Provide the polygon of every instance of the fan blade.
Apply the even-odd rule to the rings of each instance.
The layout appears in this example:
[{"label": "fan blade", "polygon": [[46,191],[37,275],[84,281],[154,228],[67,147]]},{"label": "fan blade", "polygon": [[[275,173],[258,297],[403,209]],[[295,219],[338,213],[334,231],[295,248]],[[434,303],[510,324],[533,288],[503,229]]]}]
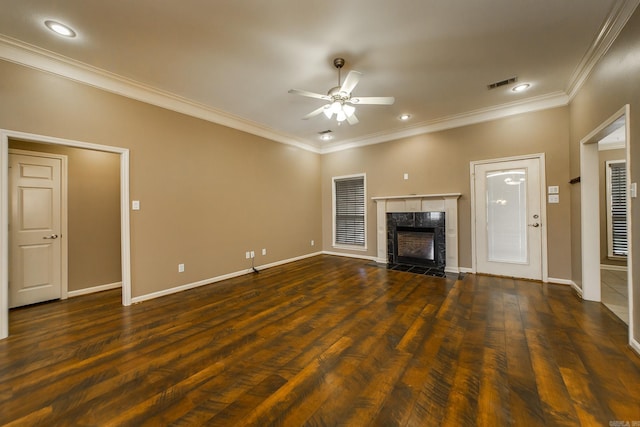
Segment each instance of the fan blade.
[{"label": "fan blade", "polygon": [[348,94],[350,94],[358,83],[362,74],[360,72],[352,70],[348,74],[339,91]]},{"label": "fan blade", "polygon": [[301,90],[293,89],[289,90],[287,93],[299,95],[307,97],[320,99],[324,100],[328,100],[332,99],[329,96]]},{"label": "fan blade", "polygon": [[311,118],[320,114],[326,109],[324,108],[328,108],[328,105],[323,105],[325,106],[320,107],[303,117],[304,120]]},{"label": "fan blade", "polygon": [[359,121],[355,115],[356,114],[352,114],[352,115],[347,117],[347,120],[350,125],[354,125],[358,123],[359,123]]},{"label": "fan blade", "polygon": [[392,105],[395,101],[395,97],[354,97],[356,98],[351,98],[348,102],[359,105],[364,104],[387,105]]}]

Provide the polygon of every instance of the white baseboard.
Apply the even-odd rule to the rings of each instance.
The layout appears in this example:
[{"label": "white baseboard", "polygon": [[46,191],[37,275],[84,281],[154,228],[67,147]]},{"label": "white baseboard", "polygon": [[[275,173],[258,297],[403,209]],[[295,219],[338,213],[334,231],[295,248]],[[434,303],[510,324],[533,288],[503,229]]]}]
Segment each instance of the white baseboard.
[{"label": "white baseboard", "polygon": [[[149,300],[195,288],[248,274],[253,273],[253,269],[250,268],[211,278],[170,288],[160,291],[131,298],[132,303],[138,303]],[[281,265],[320,255],[321,251],[272,263],[261,265],[255,267],[258,271]]]},{"label": "white baseboard", "polygon": [[568,279],[564,279],[548,277],[546,283],[559,284],[572,286],[576,286],[576,285],[573,281]]},{"label": "white baseboard", "polygon": [[321,254],[337,256],[345,257],[354,258],[378,262],[378,258],[374,256],[363,255],[347,253],[328,251],[322,251]]},{"label": "white baseboard", "polygon": [[109,284],[101,285],[88,288],[71,291],[69,290],[67,294],[69,298],[103,291],[115,289],[122,287],[122,282],[116,282]]},{"label": "white baseboard", "polygon": [[474,272],[472,268],[460,267],[459,268],[460,273],[464,273],[473,274]]},{"label": "white baseboard", "polygon": [[600,267],[600,269],[604,270],[617,271],[627,271],[627,266],[610,265],[606,264],[601,264]]},{"label": "white baseboard", "polygon": [[584,299],[583,295],[583,291],[575,282],[571,281],[570,284],[570,286],[574,289],[581,299]]},{"label": "white baseboard", "polygon": [[631,339],[629,345],[630,343],[630,347],[640,356],[640,343],[634,339]]}]

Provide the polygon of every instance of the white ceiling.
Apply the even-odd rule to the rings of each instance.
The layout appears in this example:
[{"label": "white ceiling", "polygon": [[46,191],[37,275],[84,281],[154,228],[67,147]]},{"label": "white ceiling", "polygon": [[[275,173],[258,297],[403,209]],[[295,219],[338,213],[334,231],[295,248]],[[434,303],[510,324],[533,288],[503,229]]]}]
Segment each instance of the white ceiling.
[{"label": "white ceiling", "polygon": [[[174,0],[64,0],[4,0],[0,17],[0,58],[61,74],[118,93],[278,140],[321,152],[485,120],[520,112],[565,105],[638,4],[638,0],[326,0],[318,1],[282,0]],[[287,94],[291,88],[324,93],[337,84],[337,73],[332,63],[338,55],[346,60],[343,76],[352,68],[365,74],[354,91],[354,96],[394,96],[397,102],[391,106],[361,105],[356,108],[360,123],[352,126],[319,116],[304,121],[301,117],[322,105],[324,101]],[[79,34],[74,40],[55,36],[42,23],[49,18],[69,25]],[[531,85],[529,92],[511,92],[511,85],[489,91],[486,85],[515,76]],[[332,130],[334,141],[320,142],[318,132]],[[397,120],[401,112],[413,115],[408,123]]]}]

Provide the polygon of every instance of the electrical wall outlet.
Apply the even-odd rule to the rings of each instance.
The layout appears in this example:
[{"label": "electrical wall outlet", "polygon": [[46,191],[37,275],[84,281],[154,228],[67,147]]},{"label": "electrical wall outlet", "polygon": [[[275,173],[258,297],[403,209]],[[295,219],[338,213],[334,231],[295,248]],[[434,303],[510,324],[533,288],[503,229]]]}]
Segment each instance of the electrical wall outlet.
[{"label": "electrical wall outlet", "polygon": [[312,245],[310,246],[314,246],[315,244],[314,240],[311,240],[310,244]]},{"label": "electrical wall outlet", "polygon": [[246,259],[250,259],[251,257],[251,253],[252,252],[248,251],[246,253]]},{"label": "electrical wall outlet", "polygon": [[255,253],[256,252],[252,251],[250,253],[250,258],[255,258]]},{"label": "electrical wall outlet", "polygon": [[263,256],[267,255],[267,249],[265,248],[262,249],[262,254]]},{"label": "electrical wall outlet", "polygon": [[185,265],[183,263],[179,263],[181,264],[178,264],[178,272],[181,273],[185,271]]}]

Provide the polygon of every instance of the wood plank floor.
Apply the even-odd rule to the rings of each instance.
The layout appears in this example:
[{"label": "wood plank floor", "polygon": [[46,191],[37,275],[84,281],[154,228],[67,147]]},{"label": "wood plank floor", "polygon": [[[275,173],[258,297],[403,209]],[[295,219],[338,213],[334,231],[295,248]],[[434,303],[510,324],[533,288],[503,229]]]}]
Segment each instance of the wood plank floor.
[{"label": "wood plank floor", "polygon": [[117,290],[10,311],[10,338],[0,342],[0,425],[138,426],[185,425],[390,426],[506,426],[607,425],[621,421],[640,421],[640,358],[627,347],[627,327],[601,304],[580,301],[569,287],[467,274],[462,280],[437,278],[386,270],[360,260],[328,256],[320,256],[124,308]]}]

